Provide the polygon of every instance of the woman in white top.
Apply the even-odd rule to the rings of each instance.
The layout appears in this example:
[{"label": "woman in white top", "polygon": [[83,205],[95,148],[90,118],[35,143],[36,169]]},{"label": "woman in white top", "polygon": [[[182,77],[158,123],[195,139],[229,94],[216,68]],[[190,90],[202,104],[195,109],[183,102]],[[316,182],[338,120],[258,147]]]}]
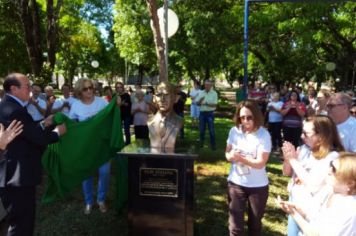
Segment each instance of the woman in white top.
[{"label": "woman in white top", "polygon": [[[94,91],[94,86],[92,81],[88,79],[80,79],[75,86],[75,92],[78,99],[76,102],[74,102],[70,109],[69,116],[70,118],[80,122],[87,120],[95,115],[105,107],[108,103],[105,99],[101,97],[95,96]],[[104,214],[107,210],[105,203],[106,192],[107,192],[109,183],[110,167],[110,162],[108,162],[99,167],[98,188],[98,192],[97,201],[99,209]],[[90,214],[92,209],[93,201],[93,177],[91,177],[83,182],[83,190],[86,206],[85,204],[84,214]],[[118,99],[117,103],[120,103],[119,97]]]},{"label": "woman in white top", "polygon": [[263,126],[263,117],[256,102],[249,100],[238,103],[235,115],[235,126],[230,131],[227,143],[226,151],[225,155],[227,160],[232,163],[228,179],[229,224],[230,236],[235,235],[243,235],[244,227],[244,213],[248,212],[248,223],[247,221],[249,235],[261,235],[261,221],[265,211],[265,208],[268,197],[268,179],[265,167],[268,160],[271,149],[271,139],[269,133]]},{"label": "woman in white top", "polygon": [[281,134],[282,130],[282,125],[283,117],[281,113],[281,110],[283,106],[283,102],[281,101],[280,100],[280,96],[279,92],[276,92],[271,95],[271,100],[268,104],[267,106],[268,116],[268,129],[271,135],[272,139],[272,149],[275,151],[279,151],[279,150],[282,146],[282,138]]},{"label": "woman in white top", "polygon": [[329,91],[325,89],[321,89],[317,94],[317,100],[316,115],[327,115],[327,112],[326,105],[331,95]]},{"label": "woman in white top", "polygon": [[[291,143],[287,142],[284,143],[282,149],[284,157],[283,170],[284,174],[292,177],[288,187],[290,194],[290,201],[296,204],[303,203],[304,211],[308,211],[309,216],[313,214],[318,210],[318,205],[314,203],[325,197],[325,192],[321,191],[325,186],[330,162],[338,157],[338,152],[343,151],[344,150],[342,145],[335,125],[331,118],[327,116],[318,115],[307,118],[303,125],[302,138],[305,145],[301,146],[297,151]],[[288,223],[288,236],[296,236],[299,234],[300,230],[293,218],[289,216]]]},{"label": "woman in white top", "polygon": [[133,119],[134,131],[136,140],[139,139],[149,139],[149,132],[147,124],[149,111],[149,106],[144,100],[144,94],[142,90],[140,90],[136,92],[136,96],[137,102],[133,104],[131,110],[131,114],[133,115]]},{"label": "woman in white top", "polygon": [[191,99],[191,104],[190,108],[192,120],[192,127],[198,127],[200,111],[200,108],[197,103],[196,98],[198,97],[200,90],[200,85],[199,81],[194,81],[194,84],[192,89],[189,94],[189,95]]},{"label": "woman in white top", "polygon": [[356,153],[341,153],[339,158],[331,162],[330,163],[329,174],[327,178],[327,186],[325,187],[329,192],[318,204],[320,207],[317,213],[313,216],[308,215],[298,205],[288,202],[284,202],[280,201],[279,203],[283,210],[290,214],[298,224],[304,235],[335,236],[352,236],[356,235]]}]

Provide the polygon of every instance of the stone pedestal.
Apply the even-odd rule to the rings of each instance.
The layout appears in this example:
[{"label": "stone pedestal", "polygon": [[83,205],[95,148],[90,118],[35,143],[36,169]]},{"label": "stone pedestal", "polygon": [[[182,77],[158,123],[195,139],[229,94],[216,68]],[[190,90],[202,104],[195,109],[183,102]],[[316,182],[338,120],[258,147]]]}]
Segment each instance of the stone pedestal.
[{"label": "stone pedestal", "polygon": [[149,148],[149,143],[137,143],[125,147],[119,154],[119,158],[128,158],[128,184],[129,188],[128,195],[128,212],[129,236],[193,236],[193,205],[194,200],[193,196],[194,176],[194,160],[197,156],[194,147],[181,144],[186,148],[176,148],[174,152],[169,153]]}]

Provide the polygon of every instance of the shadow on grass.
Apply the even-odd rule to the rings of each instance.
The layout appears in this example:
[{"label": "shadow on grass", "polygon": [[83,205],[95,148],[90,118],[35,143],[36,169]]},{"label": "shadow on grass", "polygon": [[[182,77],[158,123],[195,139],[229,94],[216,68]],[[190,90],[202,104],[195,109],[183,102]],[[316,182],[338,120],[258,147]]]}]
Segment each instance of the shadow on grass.
[{"label": "shadow on grass", "polygon": [[83,211],[84,209],[84,203],[82,191],[80,186],[68,197],[50,204],[38,204],[37,209],[36,230],[35,235],[41,236],[54,235],[52,236],[75,235],[112,235],[127,236],[127,209],[124,209],[120,215],[116,212],[115,207],[116,192],[115,189],[115,176],[111,176],[112,183],[108,192],[106,204],[107,203],[109,209],[107,213],[101,214],[96,204],[93,208],[91,215],[84,215]]},{"label": "shadow on grass", "polygon": [[[228,235],[227,179],[229,164],[225,161],[224,152],[226,141],[229,131],[233,125],[232,119],[220,118],[215,118],[215,124],[216,140],[218,150],[212,151],[209,146],[209,134],[207,129],[205,147],[198,150],[199,156],[195,163],[196,167],[195,180],[195,209],[194,213],[195,223],[194,228],[195,236],[221,236]],[[67,199],[48,204],[39,204],[36,222],[36,230],[35,235],[43,236],[52,235],[106,235],[127,236],[127,209],[124,209],[121,215],[118,215],[115,210],[115,177],[112,176],[107,198],[107,203],[109,207],[109,211],[105,214],[101,214],[96,206],[91,214],[87,216],[83,214],[84,203],[82,192],[80,185]],[[286,189],[288,178],[282,176],[281,167],[281,163],[276,157],[271,156],[267,168],[269,174],[270,184],[270,192],[265,215],[263,221],[263,230],[262,235],[284,235],[286,226],[286,215],[274,206],[274,199],[277,195],[281,195],[285,200],[287,196]],[[199,141],[199,130],[191,128],[191,120],[188,115],[185,120],[185,132],[186,140],[193,142]],[[115,175],[115,168],[111,173]]]},{"label": "shadow on grass", "polygon": [[195,236],[207,236],[224,235],[228,235],[228,230],[227,221],[228,217],[226,189],[226,176],[211,176],[201,175],[197,172],[197,178],[195,186],[195,230]]}]

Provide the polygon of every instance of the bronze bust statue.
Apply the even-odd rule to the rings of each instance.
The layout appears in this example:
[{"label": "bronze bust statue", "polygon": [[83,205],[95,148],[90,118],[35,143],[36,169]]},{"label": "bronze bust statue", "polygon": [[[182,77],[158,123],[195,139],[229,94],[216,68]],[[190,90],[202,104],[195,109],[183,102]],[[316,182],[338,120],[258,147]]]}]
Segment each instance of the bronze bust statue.
[{"label": "bronze bust statue", "polygon": [[169,152],[174,150],[176,139],[183,122],[182,118],[177,115],[173,110],[173,106],[176,99],[176,93],[175,86],[165,82],[161,82],[157,88],[157,92],[155,96],[155,102],[157,103],[158,109],[157,113],[151,117],[148,122],[149,133],[150,141],[150,146],[155,149]]}]

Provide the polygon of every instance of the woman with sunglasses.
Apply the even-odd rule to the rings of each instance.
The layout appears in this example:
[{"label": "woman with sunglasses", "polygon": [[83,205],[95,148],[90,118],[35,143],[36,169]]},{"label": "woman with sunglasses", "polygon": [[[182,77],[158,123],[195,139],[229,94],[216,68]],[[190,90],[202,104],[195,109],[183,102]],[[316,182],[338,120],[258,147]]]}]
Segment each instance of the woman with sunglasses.
[{"label": "woman with sunglasses", "polygon": [[[92,81],[86,78],[78,80],[75,86],[75,94],[78,99],[72,106],[69,113],[69,117],[80,122],[87,120],[95,115],[105,107],[108,103],[105,99],[101,97],[95,96],[94,92],[95,90],[94,85]],[[98,188],[98,192],[97,201],[99,209],[104,214],[107,210],[105,203],[106,194],[108,187],[109,183],[110,167],[110,162],[108,162],[99,167]],[[84,214],[90,214],[92,209],[93,201],[93,177],[91,177],[84,181],[82,185],[85,200],[85,204]]]},{"label": "woman with sunglasses", "polygon": [[261,221],[265,211],[266,204],[268,197],[268,179],[265,167],[271,151],[271,139],[269,133],[263,126],[263,116],[256,102],[249,100],[238,103],[235,115],[235,127],[232,128],[229,133],[225,155],[227,160],[232,163],[228,179],[229,228],[230,236],[235,235],[243,235],[244,227],[244,213],[248,212],[248,235],[261,235]]},{"label": "woman with sunglasses", "polygon": [[320,206],[315,215],[309,215],[298,205],[288,202],[278,201],[281,208],[292,217],[293,217],[301,229],[304,235],[330,235],[334,236],[351,235],[355,235],[356,229],[356,153],[341,153],[338,159],[330,162],[329,174],[327,178],[327,185],[324,189],[329,193],[316,204]]},{"label": "woman with sunglasses", "polygon": [[[303,204],[310,214],[316,210],[317,205],[312,203],[324,197],[323,187],[325,186],[330,162],[338,157],[338,152],[345,150],[342,145],[334,122],[327,116],[320,115],[316,116],[308,117],[303,124],[302,138],[304,143],[297,151],[291,142],[284,142],[282,149],[284,158],[283,169],[284,174],[292,177],[288,187],[290,194],[290,201],[295,204]],[[289,216],[288,223],[288,236],[297,236],[300,230],[293,218]]]},{"label": "woman with sunglasses", "polygon": [[289,96],[289,100],[285,102],[281,110],[281,113],[283,117],[282,125],[283,131],[283,136],[284,140],[290,142],[295,146],[299,146],[300,142],[300,137],[302,129],[302,122],[304,117],[306,113],[306,109],[305,104],[301,102],[299,94],[296,90],[292,90]]}]

